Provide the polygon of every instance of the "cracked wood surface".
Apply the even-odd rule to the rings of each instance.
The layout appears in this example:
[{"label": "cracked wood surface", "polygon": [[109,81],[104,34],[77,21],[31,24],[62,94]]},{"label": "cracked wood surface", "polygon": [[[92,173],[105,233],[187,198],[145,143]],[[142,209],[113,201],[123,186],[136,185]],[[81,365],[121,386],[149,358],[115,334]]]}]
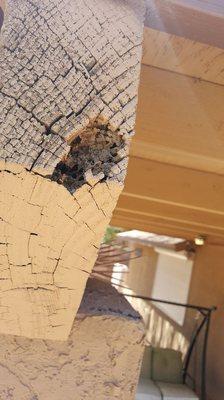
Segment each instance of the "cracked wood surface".
[{"label": "cracked wood surface", "polygon": [[68,336],[83,294],[87,278],[91,272],[104,231],[110,220],[119,195],[122,190],[127,166],[130,139],[134,132],[134,127],[140,66],[144,8],[143,1],[129,0],[75,0],[42,0],[11,0],[7,3],[1,37],[0,66],[1,70],[0,95],[0,302],[0,332],[33,338],[65,340]]},{"label": "cracked wood surface", "polygon": [[37,340],[0,335],[0,371],[1,375],[0,388],[0,399],[5,400],[97,400],[134,400],[136,388],[139,376],[141,360],[143,355],[145,331],[142,321],[138,313],[134,311],[130,304],[115,289],[108,285],[94,280],[89,280],[86,290],[69,338],[66,342],[62,342],[43,340]]},{"label": "cracked wood surface", "polygon": [[73,0],[54,1],[44,0],[40,2],[36,0],[8,0],[7,16],[3,32],[3,40],[4,48],[0,55],[1,71],[1,90],[0,94],[1,108],[1,158],[14,162],[20,163],[30,169],[36,170],[40,168],[52,173],[56,165],[69,150],[68,141],[92,121],[100,117],[109,123],[111,129],[126,137],[133,133],[141,51],[143,15],[143,4],[135,0],[122,1],[106,0],[95,1]]}]

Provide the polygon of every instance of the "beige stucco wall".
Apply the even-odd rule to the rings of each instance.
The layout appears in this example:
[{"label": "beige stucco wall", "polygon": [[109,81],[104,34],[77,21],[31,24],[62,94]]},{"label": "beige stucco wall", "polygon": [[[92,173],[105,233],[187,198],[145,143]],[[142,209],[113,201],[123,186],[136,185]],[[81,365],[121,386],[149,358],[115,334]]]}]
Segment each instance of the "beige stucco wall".
[{"label": "beige stucco wall", "polygon": [[152,247],[148,247],[133,243],[129,241],[128,247],[133,250],[137,248],[141,250],[141,257],[130,260],[129,265],[129,273],[124,276],[123,277],[125,284],[129,287],[135,292],[139,294],[146,295],[150,296],[152,290],[158,255]]},{"label": "beige stucco wall", "polygon": [[87,288],[69,339],[65,342],[37,340],[33,340],[6,335],[0,335],[0,399],[5,400],[101,400],[134,400],[136,386],[138,379],[144,344],[144,328],[139,314],[135,312],[125,299],[109,286],[95,281],[89,281]]},{"label": "beige stucco wall", "polygon": [[[207,381],[207,385],[208,395],[211,400],[223,400],[224,396],[224,249],[222,246],[210,245],[205,245],[204,247],[198,248],[193,271],[189,297],[189,302],[209,306],[214,305],[218,306],[218,310],[213,314],[211,323],[208,348],[208,358]],[[185,329],[190,331],[190,326],[191,324],[188,318],[186,318]]]},{"label": "beige stucco wall", "polygon": [[[188,341],[183,334],[183,330],[175,323],[155,306],[151,303],[140,299],[133,299],[129,298],[129,301],[142,316],[146,327],[146,338],[148,342],[155,346],[163,347],[167,347],[182,351],[185,355],[188,345]],[[132,289],[133,294],[141,295],[149,297],[152,296],[153,285],[155,276],[158,257],[158,253],[151,247],[142,246],[132,242],[126,243],[131,249],[140,248],[142,253],[141,257],[130,261],[129,266],[129,273],[124,275],[122,278],[124,281],[124,285]]]}]

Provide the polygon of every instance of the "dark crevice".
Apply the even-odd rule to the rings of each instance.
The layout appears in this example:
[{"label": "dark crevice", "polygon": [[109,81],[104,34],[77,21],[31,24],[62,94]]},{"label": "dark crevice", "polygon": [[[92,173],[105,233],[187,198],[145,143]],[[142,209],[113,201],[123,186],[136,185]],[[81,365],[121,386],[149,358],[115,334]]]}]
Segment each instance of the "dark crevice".
[{"label": "dark crevice", "polygon": [[47,126],[46,127],[45,135],[47,136],[55,132],[52,131],[53,126],[58,122],[65,116],[61,115],[57,117]]},{"label": "dark crevice", "polygon": [[36,157],[33,162],[31,166],[28,170],[31,171],[32,171],[32,170],[40,157],[43,153],[45,149],[42,149]]}]

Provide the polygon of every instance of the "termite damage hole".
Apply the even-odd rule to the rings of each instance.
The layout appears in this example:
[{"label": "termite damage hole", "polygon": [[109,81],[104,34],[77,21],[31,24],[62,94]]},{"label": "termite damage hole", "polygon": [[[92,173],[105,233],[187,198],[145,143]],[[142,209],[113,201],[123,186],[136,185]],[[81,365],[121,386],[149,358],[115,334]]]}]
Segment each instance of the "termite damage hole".
[{"label": "termite damage hole", "polygon": [[66,158],[57,164],[52,176],[52,180],[60,184],[62,184],[72,193],[84,184],[87,183],[92,186],[99,182],[110,180],[114,180],[118,182],[123,182],[124,180],[127,166],[127,144],[122,137],[117,133],[110,130],[107,125],[103,125],[95,122],[73,140],[70,151]]}]

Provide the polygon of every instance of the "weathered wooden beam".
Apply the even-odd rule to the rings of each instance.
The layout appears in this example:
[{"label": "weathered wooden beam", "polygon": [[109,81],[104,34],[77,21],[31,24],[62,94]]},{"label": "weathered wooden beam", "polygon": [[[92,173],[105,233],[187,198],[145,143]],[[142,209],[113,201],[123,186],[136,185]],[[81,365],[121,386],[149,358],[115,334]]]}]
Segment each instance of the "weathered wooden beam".
[{"label": "weathered wooden beam", "polygon": [[136,126],[137,135],[135,136],[131,150],[131,154],[135,156],[190,168],[220,174],[224,174],[223,147],[224,123],[223,109],[224,95],[224,87],[208,82],[152,67],[144,66],[142,68]]},{"label": "weathered wooden beam", "polygon": [[101,239],[123,186],[128,159],[129,142],[134,130],[135,113],[140,65],[144,10],[143,2],[132,0],[115,2],[111,0],[89,1],[50,1],[8,0],[2,33],[3,46],[0,53],[1,83],[0,92],[0,216],[1,220],[0,231],[1,266],[0,273],[0,333],[21,335],[33,338],[67,339],[85,287],[86,281],[94,264]]},{"label": "weathered wooden beam", "polygon": [[224,15],[223,0],[210,0],[206,1],[202,0],[146,0],[148,9],[146,21],[146,25],[153,29],[169,33],[188,38],[194,41],[208,44],[217,47],[224,48],[224,44],[223,40],[224,34]]},{"label": "weathered wooden beam", "polygon": [[8,399],[19,400],[85,400],[108,399],[113,400],[122,399],[134,400],[144,348],[144,326],[140,316],[123,297],[112,286],[94,280],[88,282],[86,290],[69,338],[66,342],[36,340],[0,335],[0,371],[1,375],[0,388],[0,398],[4,400]]}]

